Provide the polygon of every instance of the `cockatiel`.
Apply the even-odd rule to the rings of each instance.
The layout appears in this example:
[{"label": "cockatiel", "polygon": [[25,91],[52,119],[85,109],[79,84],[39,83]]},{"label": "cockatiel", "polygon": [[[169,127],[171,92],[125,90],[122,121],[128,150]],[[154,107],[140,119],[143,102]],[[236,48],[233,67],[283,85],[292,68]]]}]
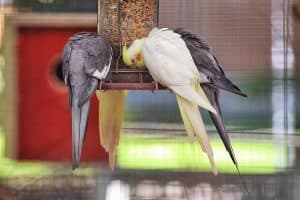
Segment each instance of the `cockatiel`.
[{"label": "cockatiel", "polygon": [[62,58],[63,66],[62,66],[64,82],[69,88],[69,98],[71,107],[72,117],[72,160],[73,169],[78,168],[80,160],[83,142],[85,137],[90,108],[90,99],[99,86],[100,81],[104,80],[107,76],[109,72],[113,53],[112,48],[108,41],[103,37],[94,33],[82,32],[76,34],[69,38],[69,40],[65,46],[63,51]]},{"label": "cockatiel", "polygon": [[[188,31],[180,28],[174,30],[174,32],[178,33],[185,42],[200,73],[201,79],[201,85],[204,91],[210,102],[218,113],[209,112],[211,118],[222,140],[224,145],[237,169],[240,174],[238,164],[227,132],[223,121],[219,99],[219,89],[225,90],[245,97],[248,96],[245,94],[235,85],[226,77],[224,72],[220,66],[217,60],[212,53],[211,49],[207,43],[198,36]],[[246,186],[244,185],[246,189],[247,190]]]},{"label": "cockatiel", "polygon": [[122,52],[122,56],[123,62],[129,66],[131,66],[139,68],[144,68],[145,66],[144,60],[142,56],[141,52],[143,45],[143,39],[135,39],[129,48],[126,47],[126,42],[124,46],[123,44]]},{"label": "cockatiel", "polygon": [[210,103],[200,86],[201,79],[192,57],[185,43],[182,39],[180,35],[171,30],[165,28],[163,29],[154,28],[149,34],[148,37],[137,40],[128,48],[136,49],[135,54],[129,54],[127,48],[123,49],[123,59],[125,64],[131,65],[137,62],[136,59],[141,56],[154,80],[167,87],[175,93],[185,127],[187,131],[188,135],[195,136],[201,145],[203,151],[207,153],[212,169],[213,173],[217,175],[217,170],[213,156],[213,152],[204,124],[198,109],[198,105],[208,110],[213,113],[217,112]]}]

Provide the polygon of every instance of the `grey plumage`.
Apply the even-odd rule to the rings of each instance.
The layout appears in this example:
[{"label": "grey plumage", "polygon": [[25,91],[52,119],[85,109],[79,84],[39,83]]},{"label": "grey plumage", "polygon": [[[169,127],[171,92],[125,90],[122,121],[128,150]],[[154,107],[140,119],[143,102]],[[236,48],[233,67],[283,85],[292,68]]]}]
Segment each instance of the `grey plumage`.
[{"label": "grey plumage", "polygon": [[220,66],[217,59],[215,57],[211,52],[211,48],[203,39],[196,35],[184,29],[178,28],[173,32],[180,34],[182,38],[185,42],[201,75],[202,80],[211,87],[217,88],[218,89],[222,89],[246,97],[247,95],[245,94],[225,76],[225,74],[223,70]]},{"label": "grey plumage", "polygon": [[112,58],[112,48],[108,41],[103,37],[94,33],[82,32],[76,34],[69,38],[69,40],[65,46],[62,55],[63,64],[62,68],[64,80],[69,89],[69,99],[71,108],[72,116],[72,161],[73,169],[78,168],[80,160],[83,141],[85,137],[90,109],[90,99],[99,86],[99,82],[107,77],[109,71]]},{"label": "grey plumage", "polygon": [[[185,42],[190,52],[200,74],[202,82],[201,85],[208,99],[217,112],[216,114],[209,112],[211,118],[222,140],[224,145],[237,169],[239,173],[238,163],[235,156],[230,140],[223,121],[219,99],[219,89],[225,90],[245,97],[248,96],[245,94],[225,76],[225,74],[214,55],[212,54],[211,49],[207,43],[203,39],[196,35],[188,31],[180,28],[174,30],[174,32],[178,33]],[[246,190],[247,190],[246,186],[244,185]]]}]

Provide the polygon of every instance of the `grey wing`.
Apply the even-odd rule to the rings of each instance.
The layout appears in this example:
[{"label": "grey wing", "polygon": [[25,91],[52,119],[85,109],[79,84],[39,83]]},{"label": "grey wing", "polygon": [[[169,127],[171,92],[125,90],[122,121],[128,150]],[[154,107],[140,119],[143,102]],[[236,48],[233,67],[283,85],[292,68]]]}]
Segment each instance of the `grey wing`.
[{"label": "grey wing", "polygon": [[226,77],[224,72],[220,66],[216,58],[212,55],[211,50],[208,44],[198,36],[186,30],[182,29],[177,29],[174,31],[181,35],[181,37],[185,42],[190,52],[203,80],[208,84],[215,88],[222,89],[235,93],[242,96],[246,96],[243,92]]},{"label": "grey wing", "polygon": [[186,45],[190,48],[197,48],[204,49],[208,51],[212,50],[211,49],[208,43],[200,37],[198,35],[194,34],[191,32],[182,28],[178,28],[174,30],[174,32],[180,34],[182,38],[186,43]]},{"label": "grey wing", "polygon": [[85,71],[89,76],[88,80],[86,83],[85,89],[82,93],[79,103],[79,105],[81,105],[85,103],[94,93],[98,88],[99,86],[99,81],[105,79],[107,76],[109,72],[112,59],[112,48],[105,38],[101,36],[97,35],[91,39],[86,46],[84,54],[85,60]]},{"label": "grey wing", "polygon": [[72,50],[71,42],[69,40],[64,47],[62,54],[62,71],[64,82],[64,83],[70,87],[68,87],[69,93],[68,91],[69,97],[69,104],[71,107],[72,103],[72,91],[70,85],[70,62],[71,58]]},{"label": "grey wing", "polygon": [[72,50],[71,42],[69,41],[64,47],[62,54],[62,70],[64,81],[66,85],[68,84],[68,80],[70,69],[70,62]]},{"label": "grey wing", "polygon": [[99,79],[100,80],[102,80],[106,78],[110,69],[113,54],[111,45],[110,44],[104,37],[97,35],[91,39],[86,47],[86,53],[85,55],[86,59],[86,63],[85,67],[86,73]]},{"label": "grey wing", "polygon": [[198,49],[197,51],[192,52],[192,56],[197,67],[199,71],[202,76],[206,76],[207,80],[209,81],[206,83],[213,87],[231,92],[242,96],[248,96],[245,94],[234,84],[225,76],[224,72],[216,59],[211,53],[207,51],[202,49]]}]

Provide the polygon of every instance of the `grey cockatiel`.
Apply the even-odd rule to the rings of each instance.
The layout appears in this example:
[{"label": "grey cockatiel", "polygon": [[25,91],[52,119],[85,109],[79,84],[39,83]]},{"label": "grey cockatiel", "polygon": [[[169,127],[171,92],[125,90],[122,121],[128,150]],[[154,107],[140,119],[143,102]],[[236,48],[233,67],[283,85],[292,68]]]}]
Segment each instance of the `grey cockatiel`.
[{"label": "grey cockatiel", "polygon": [[225,90],[246,97],[246,94],[242,93],[240,89],[235,85],[226,77],[224,72],[220,66],[217,60],[212,53],[210,48],[208,44],[198,36],[184,29],[179,28],[174,31],[182,36],[181,37],[185,42],[191,54],[200,74],[202,82],[201,86],[210,102],[213,106],[217,112],[216,114],[209,112],[211,118],[223,142],[225,147],[229,154],[233,162],[236,166],[238,171],[238,164],[234,154],[228,134],[225,128],[223,120],[220,106],[219,101],[219,89]]},{"label": "grey cockatiel", "polygon": [[69,40],[65,46],[62,54],[63,66],[63,75],[65,84],[69,86],[69,94],[72,116],[72,149],[73,169],[78,168],[80,160],[82,145],[85,137],[90,108],[90,99],[99,86],[100,81],[107,77],[110,67],[113,53],[112,48],[108,41],[103,37],[94,33],[82,32],[76,34],[69,38]]}]

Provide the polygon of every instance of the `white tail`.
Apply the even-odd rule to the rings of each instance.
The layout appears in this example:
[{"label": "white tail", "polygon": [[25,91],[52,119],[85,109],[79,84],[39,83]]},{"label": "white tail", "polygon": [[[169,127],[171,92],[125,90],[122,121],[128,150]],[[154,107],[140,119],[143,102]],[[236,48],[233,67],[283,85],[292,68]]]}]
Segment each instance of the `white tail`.
[{"label": "white tail", "polygon": [[201,146],[203,151],[206,152],[207,155],[209,159],[214,175],[217,175],[217,171],[213,155],[213,152],[204,124],[197,105],[188,101],[180,96],[176,95],[179,107],[184,124],[188,134],[190,135],[193,134],[197,139]]}]

